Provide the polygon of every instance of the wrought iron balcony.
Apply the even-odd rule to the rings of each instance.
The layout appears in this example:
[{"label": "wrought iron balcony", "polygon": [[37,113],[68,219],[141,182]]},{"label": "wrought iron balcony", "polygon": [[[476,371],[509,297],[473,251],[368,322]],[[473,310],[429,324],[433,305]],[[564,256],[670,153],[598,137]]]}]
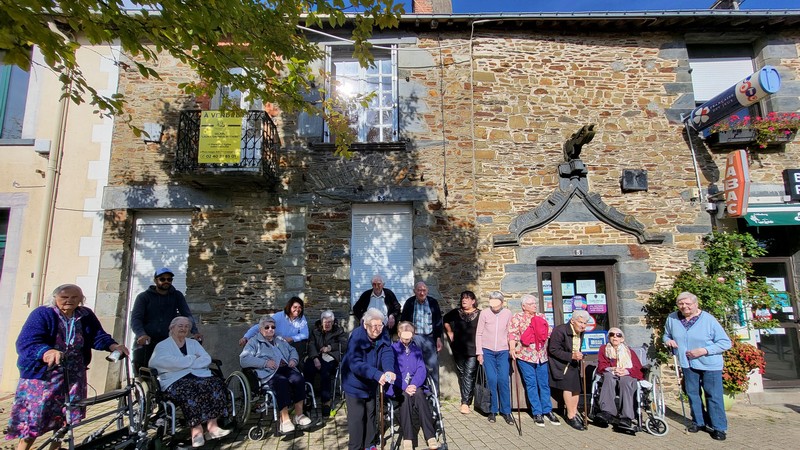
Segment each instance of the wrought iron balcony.
[{"label": "wrought iron balcony", "polygon": [[277,128],[269,115],[265,111],[257,110],[248,111],[242,121],[239,163],[200,163],[201,110],[185,110],[180,113],[175,163],[175,176],[204,187],[271,187],[277,180],[278,153],[280,149],[280,140]]}]

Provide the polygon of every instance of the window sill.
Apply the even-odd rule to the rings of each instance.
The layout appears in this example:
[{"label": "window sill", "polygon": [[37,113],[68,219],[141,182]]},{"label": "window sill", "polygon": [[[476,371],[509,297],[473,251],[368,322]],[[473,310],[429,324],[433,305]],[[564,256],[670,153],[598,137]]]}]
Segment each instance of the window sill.
[{"label": "window sill", "polygon": [[0,146],[35,146],[35,139],[0,139]]},{"label": "window sill", "polygon": [[[400,141],[398,142],[366,143],[355,143],[350,146],[351,151],[373,152],[404,151],[408,150],[408,141]],[[335,144],[327,143],[309,142],[308,145],[309,149],[316,151],[321,151],[334,152],[336,148]]]}]

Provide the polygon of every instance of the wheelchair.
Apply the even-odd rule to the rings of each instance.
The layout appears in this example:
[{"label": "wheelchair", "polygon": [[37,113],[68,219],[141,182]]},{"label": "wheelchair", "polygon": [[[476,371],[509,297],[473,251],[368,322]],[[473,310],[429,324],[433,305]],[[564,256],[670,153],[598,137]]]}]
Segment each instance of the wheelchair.
[{"label": "wheelchair", "polygon": [[[139,367],[139,379],[147,392],[144,397],[146,405],[144,409],[146,417],[145,423],[147,428],[156,430],[154,439],[159,441],[169,447],[175,446],[178,442],[173,442],[180,431],[180,427],[185,425],[182,421],[179,409],[161,388],[158,378],[158,372],[155,368],[145,367]],[[226,421],[220,420],[220,426],[228,427],[237,423],[236,417],[242,412],[237,408],[240,402],[235,396],[234,392],[228,389],[228,395],[231,403],[230,414]],[[225,380],[221,368],[222,362],[218,359],[212,359],[209,369],[215,377]]]},{"label": "wheelchair", "polygon": [[[427,388],[426,398],[429,404],[431,412],[437,440],[439,443],[439,449],[443,450],[447,450],[447,446],[446,435],[439,397],[434,383],[432,377],[428,376],[422,388]],[[400,428],[399,421],[395,418],[398,413],[399,405],[394,399],[386,397],[384,409],[381,413],[389,424],[390,440],[390,450],[398,450],[402,444],[402,431]],[[419,423],[414,424],[415,429],[419,430]],[[380,435],[381,444],[385,436]]]},{"label": "wheelchair", "polygon": [[[148,448],[149,440],[146,427],[147,414],[146,409],[145,390],[139,382],[131,377],[130,369],[124,354],[116,358],[113,354],[106,357],[109,362],[122,362],[125,368],[126,382],[122,388],[114,390],[92,397],[88,397],[71,403],[67,392],[65,406],[67,417],[65,424],[54,432],[50,437],[38,446],[36,450],[41,450],[51,447],[54,443],[65,442],[69,450],[79,449],[92,450],[96,449],[111,450],[144,450]],[[81,409],[114,401],[118,402],[116,408],[108,409],[96,415],[87,414],[80,423],[72,424],[68,417]],[[96,429],[76,445],[74,434],[74,430],[99,421],[104,421],[102,426]]]},{"label": "wheelchair", "polygon": [[[666,408],[660,366],[649,361],[647,354],[647,346],[630,348],[639,358],[642,365],[644,380],[638,381],[635,393],[635,403],[634,407],[635,417],[630,428],[623,427],[618,424],[613,425],[614,429],[632,434],[644,430],[653,435],[659,437],[667,435],[669,428],[665,418]],[[599,402],[602,385],[602,374],[594,373],[592,380],[589,414],[589,418],[594,421],[600,411]],[[619,394],[617,395],[616,402],[618,409],[620,405]]]},{"label": "wheelchair", "polygon": [[[276,395],[266,382],[262,382],[257,375],[256,370],[252,368],[245,368],[240,371],[235,371],[229,375],[225,382],[234,399],[235,421],[236,428],[242,427],[248,422],[251,412],[260,413],[257,423],[249,428],[247,435],[250,440],[257,441],[266,438],[266,430],[263,426],[264,422],[268,420],[268,416],[271,409],[275,436],[280,435],[279,422]],[[316,399],[313,388],[309,382],[305,382],[306,392],[306,398],[310,399],[313,409],[317,409]]]}]

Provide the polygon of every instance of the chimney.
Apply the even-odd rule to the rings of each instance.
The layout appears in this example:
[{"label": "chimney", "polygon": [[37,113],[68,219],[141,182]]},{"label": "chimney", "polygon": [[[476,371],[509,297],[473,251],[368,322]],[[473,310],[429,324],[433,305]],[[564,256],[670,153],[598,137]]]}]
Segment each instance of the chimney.
[{"label": "chimney", "polygon": [[412,0],[412,14],[452,14],[452,0]]}]

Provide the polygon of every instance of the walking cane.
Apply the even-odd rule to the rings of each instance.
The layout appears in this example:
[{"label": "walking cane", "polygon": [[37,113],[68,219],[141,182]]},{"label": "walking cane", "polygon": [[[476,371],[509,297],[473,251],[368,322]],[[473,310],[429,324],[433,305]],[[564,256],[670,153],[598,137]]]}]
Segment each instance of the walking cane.
[{"label": "walking cane", "polygon": [[[522,436],[521,418],[521,414],[520,399],[519,389],[517,389],[516,401],[518,413],[518,419],[516,424],[518,431],[519,435]],[[514,374],[512,378],[512,386],[516,384],[519,376],[519,369],[518,362],[516,358],[513,359],[514,365]]]},{"label": "walking cane", "polygon": [[679,386],[679,395],[681,403],[682,410],[682,414],[684,419],[684,427],[688,432],[688,422],[685,411],[684,397],[683,399],[684,394],[682,384],[681,369],[674,349],[672,349],[673,362],[675,366],[676,376]]},{"label": "walking cane", "polygon": [[586,365],[585,360],[581,359],[581,371],[580,375],[582,379],[583,389],[583,407],[584,405],[583,417],[584,427],[588,430],[588,412],[587,407],[588,409],[586,394],[587,394],[586,377]]},{"label": "walking cane", "polygon": [[384,450],[385,442],[384,436],[385,430],[384,400],[384,394],[383,385],[379,386],[380,394],[379,425],[379,439],[381,450]]}]

